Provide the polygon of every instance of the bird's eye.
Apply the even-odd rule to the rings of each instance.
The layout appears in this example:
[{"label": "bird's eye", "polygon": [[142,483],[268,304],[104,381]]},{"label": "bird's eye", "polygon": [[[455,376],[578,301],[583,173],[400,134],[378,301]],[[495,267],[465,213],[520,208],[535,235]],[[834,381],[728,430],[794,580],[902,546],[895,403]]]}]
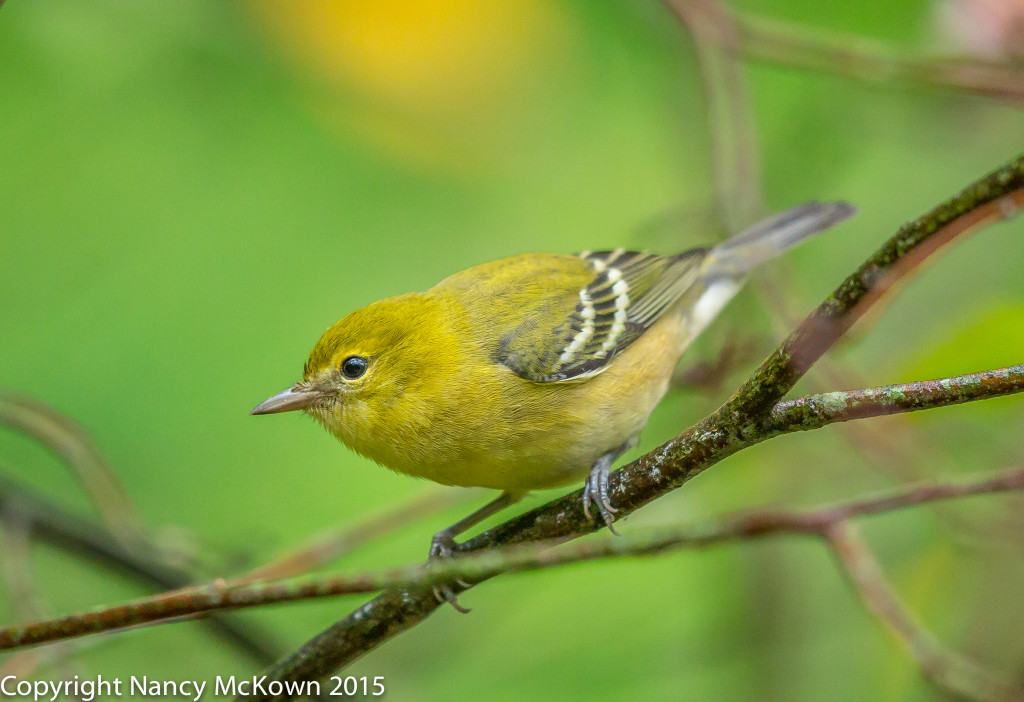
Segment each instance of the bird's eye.
[{"label": "bird's eye", "polygon": [[340,367],[342,375],[347,379],[352,380],[358,379],[366,372],[368,365],[367,359],[360,356],[353,355],[346,358],[342,363]]}]

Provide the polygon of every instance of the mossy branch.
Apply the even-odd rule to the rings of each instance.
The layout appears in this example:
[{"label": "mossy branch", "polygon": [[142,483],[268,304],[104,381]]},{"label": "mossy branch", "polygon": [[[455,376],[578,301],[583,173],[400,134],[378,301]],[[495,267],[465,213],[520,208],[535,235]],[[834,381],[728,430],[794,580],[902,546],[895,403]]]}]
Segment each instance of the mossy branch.
[{"label": "mossy branch", "polygon": [[[851,517],[936,499],[1024,487],[1024,470],[986,477],[966,485],[928,485],[806,513],[759,511],[692,529],[636,535],[550,551],[550,547],[598,529],[583,513],[580,491],[573,492],[474,537],[460,547],[465,554],[454,562],[297,583],[228,586],[223,581],[94,612],[0,630],[0,648],[13,648],[184,616],[307,598],[386,590],[267,671],[268,680],[303,680],[323,678],[398,633],[423,620],[439,606],[430,586],[458,574],[480,582],[505,571],[547,567],[577,560],[642,554],[782,531],[812,534],[825,538],[871,606],[904,638],[913,653],[921,634],[902,609],[892,614],[893,599],[873,583],[868,567],[857,570],[872,557],[858,551],[852,532],[834,529]],[[953,238],[979,225],[1007,217],[1024,203],[1024,155],[976,183],[917,220],[904,226],[818,307],[718,410],[670,441],[611,475],[611,493],[620,518],[687,482],[692,477],[734,453],[781,434],[818,428],[853,419],[927,409],[1024,391],[1024,365],[936,380],[807,396],[788,401],[782,399],[811,366],[858,320],[892,283]],[[935,647],[929,655],[941,662],[930,674],[940,685],[959,690],[963,680],[951,681],[938,674],[960,660]],[[963,664],[966,678],[977,679],[978,666]],[[1018,689],[1009,684],[990,688],[1000,693]]]},{"label": "mossy branch", "polygon": [[[681,485],[723,459],[773,436],[764,429],[774,407],[817,360],[841,337],[894,282],[948,242],[974,227],[1007,217],[1024,204],[1024,154],[976,182],[921,217],[903,226],[852,274],[775,350],[721,408],[673,439],[612,474],[611,491],[620,519]],[[273,680],[305,680],[322,678],[353,661],[395,635],[423,621],[439,606],[429,587],[388,590],[333,625],[266,672]],[[572,539],[599,528],[584,516],[581,491],[575,491],[495,527],[465,542],[463,551],[530,542]]]},{"label": "mossy branch", "polygon": [[1024,363],[1014,366],[953,377],[855,390],[813,394],[777,403],[762,426],[762,430],[767,436],[816,429],[835,423],[947,406],[1015,393],[1024,390]]},{"label": "mossy branch", "polygon": [[[731,538],[784,531],[814,534],[826,538],[869,603],[917,655],[916,638],[924,637],[886,589],[873,586],[869,568],[856,569],[856,564],[873,563],[869,550],[859,554],[852,532],[835,529],[850,517],[942,497],[1022,487],[1024,472],[1015,472],[965,487],[928,486],[806,515],[780,512],[755,513],[694,532],[630,536],[622,540],[549,551],[550,547],[598,529],[584,514],[578,490],[478,535],[460,547],[467,554],[455,562],[292,584],[230,585],[220,582],[89,613],[0,630],[0,648],[14,648],[184,616],[293,600],[391,588],[353,612],[267,671],[268,680],[303,680],[323,678],[398,633],[423,620],[439,606],[430,586],[457,573],[480,582],[508,570],[548,567],[575,560],[653,553],[685,545],[701,545]],[[674,489],[726,457],[779,434],[813,429],[852,419],[926,409],[1016,393],[1024,389],[1024,365],[944,379],[802,397],[786,402],[782,398],[812,365],[899,278],[947,242],[978,225],[1008,216],[1024,203],[1024,155],[976,183],[914,222],[905,225],[818,307],[717,411],[670,441],[611,475],[611,490],[620,518]],[[1015,691],[1013,685],[995,685],[985,670],[934,647],[929,660],[939,657],[938,667],[921,666],[938,683],[952,689]],[[938,674],[955,663],[966,676],[952,681]],[[971,688],[970,679],[989,681]]]}]

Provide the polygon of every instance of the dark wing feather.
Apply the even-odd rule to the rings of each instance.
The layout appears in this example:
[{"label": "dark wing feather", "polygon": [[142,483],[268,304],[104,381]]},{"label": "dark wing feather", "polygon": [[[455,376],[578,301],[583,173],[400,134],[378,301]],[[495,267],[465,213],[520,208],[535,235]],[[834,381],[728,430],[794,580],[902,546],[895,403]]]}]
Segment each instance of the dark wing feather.
[{"label": "dark wing feather", "polygon": [[599,373],[618,354],[650,328],[692,285],[707,249],[699,249],[668,257],[621,250],[583,253],[578,255],[593,267],[593,279],[579,291],[575,308],[563,322],[550,331],[539,329],[528,320],[516,330],[502,338],[496,359],[522,377],[537,382],[553,382],[580,379]]}]

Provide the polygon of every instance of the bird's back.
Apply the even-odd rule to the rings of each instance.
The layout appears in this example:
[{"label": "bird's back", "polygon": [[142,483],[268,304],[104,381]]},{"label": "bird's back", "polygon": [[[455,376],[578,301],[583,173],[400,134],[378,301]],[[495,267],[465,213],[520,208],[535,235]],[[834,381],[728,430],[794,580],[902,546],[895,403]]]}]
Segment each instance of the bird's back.
[{"label": "bird's back", "polygon": [[570,483],[635,439],[665,391],[679,356],[741,286],[746,275],[756,265],[853,213],[846,203],[810,204],[785,211],[714,247],[666,257],[621,250],[583,253],[579,255],[529,254],[483,264],[450,276],[428,291],[389,298],[350,313],[325,332],[310,355],[300,384],[262,405],[264,412],[303,407],[348,446],[392,469],[447,484],[490,487],[515,492]]},{"label": "bird's back", "polygon": [[462,312],[492,361],[503,365],[521,377],[534,382],[580,381],[603,371],[611,361],[650,328],[691,286],[707,250],[698,249],[669,257],[629,251],[585,252],[577,256],[550,254],[526,254],[476,266],[447,278],[429,292],[446,298]]},{"label": "bird's back", "polygon": [[[629,307],[618,293],[603,307],[601,293],[594,292],[592,316],[585,315],[586,291],[597,283],[611,287],[600,261],[585,256],[610,257],[613,252],[586,255],[526,254],[476,266],[445,279],[425,294],[440,303],[445,325],[466,342],[460,353],[473,362],[465,364],[470,371],[446,382],[449,391],[430,422],[423,423],[422,455],[403,470],[448,484],[475,485],[517,491],[566,484],[582,477],[596,458],[635,436],[664,392],[681,349],[677,341],[678,323],[658,326],[659,314],[644,327],[621,334],[622,346],[613,345],[597,358],[585,355],[598,353],[614,327],[616,309]],[[662,276],[667,272],[678,281],[680,257],[655,257],[645,254],[628,254],[658,261]],[[587,327],[596,344],[578,344],[579,358],[568,357],[566,351]],[[661,278],[655,275],[635,290],[634,306]],[[449,417],[474,417],[472,422],[451,423]],[[693,252],[687,268],[698,264],[700,254]],[[595,361],[588,367],[573,366],[581,359]]]}]

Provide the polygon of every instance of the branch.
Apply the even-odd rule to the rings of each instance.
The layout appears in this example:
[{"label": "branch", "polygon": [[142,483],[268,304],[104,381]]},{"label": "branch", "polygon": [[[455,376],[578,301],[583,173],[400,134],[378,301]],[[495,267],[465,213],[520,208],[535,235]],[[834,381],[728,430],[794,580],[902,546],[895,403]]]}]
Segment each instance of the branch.
[{"label": "branch", "polygon": [[[156,552],[156,546],[148,549],[127,548],[97,524],[65,510],[8,479],[0,477],[0,501],[4,510],[20,519],[33,536],[76,555],[83,556],[112,570],[117,571],[146,585],[163,590],[183,587],[195,581],[192,575],[146,554]],[[280,655],[281,647],[269,631],[252,623],[234,621],[224,617],[213,617],[206,624],[225,641],[248,655],[261,664],[273,660]]]},{"label": "branch", "polygon": [[451,490],[433,490],[392,507],[355,524],[342,527],[322,535],[306,546],[282,556],[275,561],[256,568],[242,575],[230,579],[229,585],[240,585],[261,581],[277,580],[304,574],[333,560],[386,533],[392,532],[425,516],[453,506],[465,500],[466,495]]},{"label": "branch", "polygon": [[869,610],[895,634],[927,677],[934,683],[960,697],[987,702],[1007,702],[1024,700],[1024,687],[1000,674],[996,673],[961,655],[945,650],[932,634],[921,626],[901,602],[887,581],[876,559],[856,528],[843,520],[833,525],[824,535],[851,583],[864,601]]},{"label": "branch", "polygon": [[814,394],[778,403],[772,410],[764,426],[764,432],[772,434],[816,429],[834,423],[946,406],[1017,393],[1024,390],[1024,363],[1010,367],[947,378],[855,390]]},{"label": "branch", "polygon": [[[768,438],[758,430],[770,411],[820,356],[872,306],[884,289],[947,242],[973,227],[1007,217],[1024,203],[1024,156],[1020,156],[898,231],[824,301],[719,410],[670,441],[611,475],[610,488],[621,518],[678,487],[727,456]],[[420,623],[439,606],[428,587],[387,591],[333,625],[267,671],[268,680],[306,680],[322,678],[365,654],[396,634]],[[584,516],[579,489],[484,532],[462,546],[467,551],[523,542],[575,538],[600,528]]]},{"label": "branch", "polygon": [[[0,505],[0,522],[4,527],[0,545],[0,553],[2,557],[2,569],[10,596],[21,618],[40,619],[48,606],[42,600],[31,563],[30,550],[31,522],[25,519],[8,505]],[[24,651],[11,669],[11,661],[6,662],[0,675],[11,675],[15,669],[21,677],[28,677],[40,664],[48,663],[61,680],[69,681],[75,678],[76,671],[70,660],[72,645],[68,643],[61,643],[43,650]],[[72,695],[72,699],[82,702],[78,696]]]},{"label": "branch", "polygon": [[[944,84],[941,76],[950,73],[956,84],[949,87],[985,92],[986,77],[993,71],[1003,85],[1019,92],[1024,86],[1024,66],[967,61],[937,61],[898,58],[881,42],[825,34],[812,28],[772,21],[734,11],[718,0],[661,0],[684,24],[693,46],[705,97],[718,218],[726,231],[736,231],[762,209],[752,115],[744,88],[743,54],[764,50],[770,52],[769,56],[783,63],[804,60],[807,67],[834,71],[857,70],[852,76],[880,81],[888,78]],[[930,449],[926,443],[915,439],[915,429],[903,422],[895,432],[892,424],[846,424],[842,431],[852,449],[904,480],[916,479],[919,461],[900,461],[912,453],[918,458]],[[752,280],[758,292],[781,319],[783,333],[799,321],[780,314],[793,301],[784,299],[770,280],[778,281],[792,274],[792,263],[785,259]],[[831,380],[832,385],[816,389],[824,390],[839,386],[835,379],[858,375],[850,367],[836,368],[843,361],[833,360],[814,385]],[[728,349],[723,349],[721,364],[709,368],[714,371],[723,369]],[[698,382],[717,381],[723,378],[713,374],[710,378],[694,377]],[[1007,510],[1019,511],[1019,505],[1006,505]],[[868,383],[857,381],[846,385],[862,386]],[[900,435],[899,443],[891,439],[894,432]],[[843,55],[843,62],[833,60]]]},{"label": "branch", "polygon": [[787,533],[830,537],[835,526],[852,518],[875,515],[931,502],[1024,489],[1024,467],[975,475],[972,479],[905,486],[876,495],[806,510],[754,509],[694,525],[637,532],[612,539],[577,542],[552,551],[558,542],[550,541],[482,550],[456,558],[386,570],[307,579],[291,583],[266,583],[230,586],[221,581],[185,591],[167,593],[102,610],[0,629],[0,651],[145,624],[178,620],[182,616],[241,609],[272,604],[372,592],[389,588],[430,586],[457,577],[482,580],[503,572],[547,569],[575,562],[660,554],[670,550],[707,547],[730,541]]},{"label": "branch", "polygon": [[[692,41],[706,103],[707,122],[710,136],[714,190],[720,229],[736,232],[763,208],[754,152],[756,143],[748,98],[744,91],[740,23],[718,0],[662,0],[682,20]],[[843,434],[851,448],[874,464],[880,463],[900,478],[910,480],[918,477],[914,466],[921,461],[899,461],[911,452],[920,457],[928,448],[914,438],[912,428],[905,423],[899,428],[900,442],[891,441],[892,424],[844,424]],[[793,263],[788,259],[777,262],[770,271],[762,271],[752,280],[757,293],[774,313],[775,325],[782,334],[788,331],[800,320],[784,313],[794,302],[781,294],[778,282],[793,274]],[[729,346],[719,349],[719,361],[705,370],[698,366],[687,372],[686,380],[715,384],[722,382],[730,355]],[[834,358],[820,373],[827,377],[812,381],[816,386],[831,379],[831,385],[815,389],[823,390],[840,387],[841,379],[858,374]],[[857,381],[847,385],[863,386],[869,383]],[[707,372],[708,377],[696,374],[694,370]],[[679,380],[685,379],[680,370]]]},{"label": "branch", "polygon": [[719,8],[724,17],[729,18],[738,35],[738,46],[747,57],[798,68],[818,73],[831,73],[853,79],[874,82],[905,82],[956,90],[1017,102],[1024,100],[1024,65],[1007,62],[988,61],[971,58],[925,58],[897,53],[882,42],[859,36],[843,35],[812,27],[767,18],[728,9],[723,5]]},{"label": "branch", "polygon": [[0,390],[0,423],[37,441],[55,454],[67,465],[93,503],[114,536],[128,547],[139,547],[143,552],[147,549],[141,542],[145,540],[143,522],[114,471],[95,447],[82,427],[66,416],[32,399]]},{"label": "branch", "polygon": [[[322,677],[429,615],[438,605],[429,586],[459,573],[480,581],[506,570],[549,566],[572,560],[656,552],[682,545],[704,545],[740,535],[752,536],[781,531],[821,534],[823,526],[854,516],[947,496],[1017,488],[1024,476],[1016,473],[994,477],[980,487],[923,486],[886,498],[875,498],[822,510],[810,516],[783,512],[763,512],[698,532],[637,536],[600,544],[580,544],[551,556],[549,546],[598,529],[583,514],[579,490],[498,526],[464,543],[464,551],[495,549],[451,562],[332,580],[233,588],[217,582],[204,590],[173,593],[95,613],[13,627],[0,632],[0,647],[9,648],[215,610],[393,587],[345,618],[268,672],[268,679],[310,679]],[[727,456],[781,433],[809,429],[852,418],[850,412],[903,412],[1021,391],[1020,367],[956,378],[842,394],[839,401],[821,403],[807,397],[781,404],[780,399],[839,336],[855,322],[893,281],[949,240],[970,227],[1009,214],[1020,199],[1024,180],[1023,156],[902,229],[806,319],[722,408],[667,443],[612,475],[611,488],[621,517],[675,488]],[[509,553],[496,547],[531,543]]]},{"label": "branch", "polygon": [[705,97],[712,156],[712,169],[717,218],[727,233],[735,233],[750,225],[762,215],[763,208],[755,131],[747,93],[744,68],[741,61],[737,28],[722,6],[713,0],[662,0],[683,23],[693,41],[696,60],[701,73],[701,82]]}]

